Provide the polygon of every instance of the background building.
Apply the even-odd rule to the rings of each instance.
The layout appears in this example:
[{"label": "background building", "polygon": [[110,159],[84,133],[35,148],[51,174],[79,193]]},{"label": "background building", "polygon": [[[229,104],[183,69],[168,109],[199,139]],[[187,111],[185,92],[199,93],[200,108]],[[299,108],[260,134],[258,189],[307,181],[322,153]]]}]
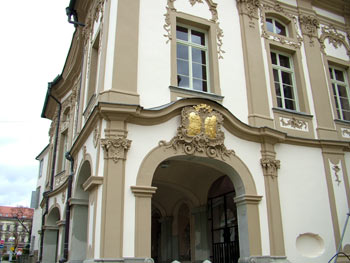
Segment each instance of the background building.
[{"label": "background building", "polygon": [[33,217],[33,209],[29,208],[21,207],[16,207],[0,206],[0,240],[4,240],[4,247],[1,254],[6,254],[10,253],[11,246],[15,249],[23,249],[30,245],[31,230]]},{"label": "background building", "polygon": [[[156,262],[200,262],[207,260],[217,263],[236,262],[291,262],[295,263],[328,262],[337,252],[350,204],[350,92],[349,88],[350,24],[350,2],[341,0],[188,0],[116,1],[99,0],[89,1],[71,0],[67,9],[68,19],[76,28],[62,74],[49,83],[41,117],[52,119],[49,146],[37,157],[42,163],[42,175],[38,182],[40,205],[35,213],[35,240],[41,262],[67,261],[72,262],[151,262],[150,256]],[[350,231],[348,227],[339,251],[350,254]],[[346,262],[346,256],[339,255],[338,262]]]}]

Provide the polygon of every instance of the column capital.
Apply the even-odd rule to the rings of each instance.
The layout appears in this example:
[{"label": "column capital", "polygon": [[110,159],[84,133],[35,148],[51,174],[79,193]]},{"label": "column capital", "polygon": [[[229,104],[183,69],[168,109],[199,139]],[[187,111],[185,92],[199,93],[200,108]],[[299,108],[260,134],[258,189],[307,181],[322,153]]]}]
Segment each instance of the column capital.
[{"label": "column capital", "polygon": [[135,197],[146,197],[151,198],[156,191],[157,189],[157,187],[147,186],[131,186],[131,190],[133,193]]}]

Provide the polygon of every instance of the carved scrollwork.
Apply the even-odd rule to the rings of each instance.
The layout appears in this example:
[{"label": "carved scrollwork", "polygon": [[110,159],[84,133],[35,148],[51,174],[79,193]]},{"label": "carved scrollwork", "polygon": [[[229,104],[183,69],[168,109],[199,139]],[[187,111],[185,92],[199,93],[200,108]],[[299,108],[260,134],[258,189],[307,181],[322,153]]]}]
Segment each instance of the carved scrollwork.
[{"label": "carved scrollwork", "polygon": [[257,18],[258,18],[257,13],[258,9],[261,7],[260,0],[236,0],[240,13],[243,14],[247,15],[250,19]]},{"label": "carved scrollwork", "polygon": [[262,158],[260,161],[261,167],[262,165],[264,175],[266,176],[270,176],[273,178],[277,177],[277,171],[280,167],[280,161],[278,160],[273,159],[269,158]]},{"label": "carved scrollwork", "polygon": [[339,177],[339,174],[338,174],[341,170],[341,168],[337,165],[333,165],[332,168],[333,172],[334,170],[335,182],[337,182],[338,186],[341,182],[341,181]]},{"label": "carved scrollwork", "polygon": [[332,44],[335,49],[339,48],[343,44],[347,51],[347,53],[350,57],[350,47],[346,41],[345,35],[342,34],[338,32],[334,25],[330,25],[328,26],[323,26],[321,29],[321,35],[319,39],[321,45],[321,49],[324,53],[325,51],[325,42],[324,44],[325,39],[328,39],[330,44]]},{"label": "carved scrollwork", "polygon": [[342,137],[346,138],[350,138],[350,129],[343,128],[341,129]]},{"label": "carved scrollwork", "polygon": [[308,15],[300,15],[299,17],[299,21],[303,34],[308,36],[310,41],[309,43],[311,47],[312,46],[314,45],[314,41],[313,39],[318,37],[317,32],[318,27],[319,29],[319,21],[316,17]]},{"label": "carved scrollwork", "polygon": [[181,116],[182,120],[181,126],[177,130],[177,135],[168,142],[160,140],[159,145],[168,148],[172,148],[176,151],[182,149],[185,154],[192,155],[197,152],[202,153],[211,158],[221,157],[223,160],[225,156],[228,157],[232,154],[234,154],[234,150],[228,150],[224,144],[224,133],[220,130],[223,123],[223,118],[221,114],[213,110],[209,105],[201,104],[196,106],[183,108]]},{"label": "carved scrollwork", "polygon": [[131,145],[131,140],[129,140],[124,137],[117,137],[119,138],[115,138],[101,139],[101,147],[103,148],[105,155],[105,159],[111,159],[116,163],[121,159],[125,159],[126,152],[128,151]]},{"label": "carved scrollwork", "polygon": [[308,126],[307,122],[303,120],[299,120],[294,117],[290,118],[291,119],[287,118],[280,117],[280,122],[283,127],[295,129],[299,130],[308,131]]}]

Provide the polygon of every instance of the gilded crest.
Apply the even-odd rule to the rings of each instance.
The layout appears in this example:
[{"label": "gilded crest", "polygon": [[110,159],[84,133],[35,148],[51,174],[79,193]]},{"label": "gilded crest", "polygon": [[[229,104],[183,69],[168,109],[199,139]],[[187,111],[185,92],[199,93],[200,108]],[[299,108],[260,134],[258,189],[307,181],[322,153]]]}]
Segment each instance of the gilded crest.
[{"label": "gilded crest", "polygon": [[160,146],[172,147],[177,151],[180,146],[186,154],[194,154],[195,152],[204,153],[209,157],[213,158],[219,156],[222,158],[231,154],[234,154],[233,150],[227,150],[224,144],[224,133],[220,130],[223,123],[223,118],[221,114],[205,104],[201,104],[195,106],[182,108],[182,123],[178,130],[177,134],[170,142],[160,141]]}]

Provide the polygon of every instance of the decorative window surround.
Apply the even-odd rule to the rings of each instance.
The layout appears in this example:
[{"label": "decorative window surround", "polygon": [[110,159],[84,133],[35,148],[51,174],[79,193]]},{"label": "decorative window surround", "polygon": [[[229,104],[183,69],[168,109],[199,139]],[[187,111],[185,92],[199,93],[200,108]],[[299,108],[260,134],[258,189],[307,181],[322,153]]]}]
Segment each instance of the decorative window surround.
[{"label": "decorative window surround", "polygon": [[343,45],[347,51],[347,54],[350,58],[350,47],[346,40],[345,35],[339,33],[334,25],[330,24],[331,25],[327,26],[326,25],[321,27],[321,34],[319,38],[319,41],[321,45],[321,50],[324,54],[325,52],[325,48],[326,46],[324,42],[327,38],[328,39],[330,44],[332,44],[335,49],[339,48],[339,46]]}]

